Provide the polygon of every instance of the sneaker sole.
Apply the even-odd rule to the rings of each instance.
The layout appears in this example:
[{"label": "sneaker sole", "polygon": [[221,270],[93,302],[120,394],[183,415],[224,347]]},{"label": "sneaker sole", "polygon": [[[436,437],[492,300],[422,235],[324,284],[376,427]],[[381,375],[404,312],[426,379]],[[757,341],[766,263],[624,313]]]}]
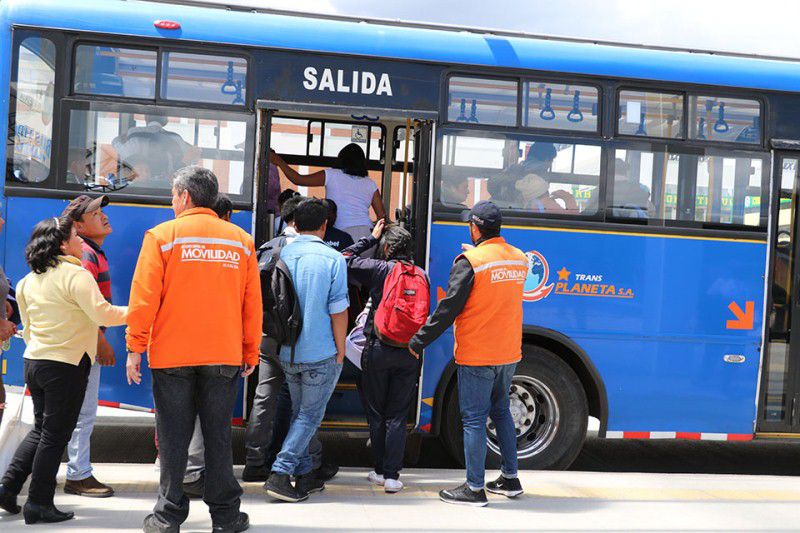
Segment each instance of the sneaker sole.
[{"label": "sneaker sole", "polygon": [[502,495],[511,498],[517,497],[525,492],[523,490],[513,491],[508,491],[493,489],[486,488],[487,492],[495,494]]},{"label": "sneaker sole", "polygon": [[384,488],[385,493],[392,494],[398,493],[398,492],[402,491],[402,488],[394,489],[390,489]]},{"label": "sneaker sole", "polygon": [[267,489],[266,494],[271,497],[278,500],[290,503],[295,503],[303,501],[307,499],[309,495],[302,496],[298,498],[294,498],[279,493],[271,490],[272,489]]},{"label": "sneaker sole", "polygon": [[325,487],[323,486],[324,487],[315,488],[309,489],[311,490],[306,491],[308,495],[309,494],[318,493],[324,491]]},{"label": "sneaker sole", "polygon": [[484,507],[488,505],[488,502],[467,502],[448,499],[444,498],[440,494],[439,499],[444,502],[450,504],[469,506],[476,507]]}]

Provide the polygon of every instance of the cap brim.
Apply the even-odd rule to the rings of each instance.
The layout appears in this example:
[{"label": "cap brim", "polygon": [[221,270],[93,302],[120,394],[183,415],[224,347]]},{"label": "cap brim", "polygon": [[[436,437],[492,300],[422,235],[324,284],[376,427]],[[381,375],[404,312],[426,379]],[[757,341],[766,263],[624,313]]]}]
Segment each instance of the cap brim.
[{"label": "cap brim", "polygon": [[469,210],[463,210],[460,215],[460,218],[462,222],[469,222],[471,217],[471,211]]},{"label": "cap brim", "polygon": [[84,211],[84,213],[92,212],[97,210],[108,205],[110,201],[109,197],[105,194],[94,199],[89,203]]}]

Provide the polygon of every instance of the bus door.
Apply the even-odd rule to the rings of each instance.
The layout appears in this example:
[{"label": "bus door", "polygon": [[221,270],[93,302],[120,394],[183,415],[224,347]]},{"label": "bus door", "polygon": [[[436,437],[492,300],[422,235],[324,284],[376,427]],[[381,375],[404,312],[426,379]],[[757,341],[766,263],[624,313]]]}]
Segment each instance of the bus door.
[{"label": "bus door", "polygon": [[757,430],[760,437],[777,437],[800,433],[800,268],[800,251],[797,204],[800,187],[800,151],[775,151],[773,159],[773,200],[771,208],[771,220],[768,289],[769,293],[765,342],[765,356],[762,363]]},{"label": "bus door", "polygon": [[[403,224],[416,237],[416,259],[423,267],[427,248],[429,193],[433,126],[430,114],[392,110],[333,106],[272,101],[258,103],[259,141],[257,156],[257,191],[253,231],[257,247],[276,234],[274,204],[268,185],[270,167],[268,150],[273,149],[301,174],[309,174],[332,166],[340,149],[352,141],[362,147],[367,157],[368,176],[378,185],[387,215],[391,221]],[[324,427],[348,430],[365,429],[366,423],[356,385],[357,371],[347,363],[328,407]],[[281,189],[290,188],[310,196],[325,197],[324,187],[297,187],[281,175]],[[413,425],[418,407],[408,420]],[[247,388],[254,389],[255,382],[249,382]]]}]

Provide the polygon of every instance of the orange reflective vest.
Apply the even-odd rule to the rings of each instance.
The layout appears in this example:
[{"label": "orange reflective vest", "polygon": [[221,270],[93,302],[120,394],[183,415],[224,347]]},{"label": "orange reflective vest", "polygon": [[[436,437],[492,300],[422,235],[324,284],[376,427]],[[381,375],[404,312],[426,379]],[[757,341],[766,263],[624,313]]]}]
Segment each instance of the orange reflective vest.
[{"label": "orange reflective vest", "polygon": [[455,321],[455,359],[457,364],[469,366],[481,366],[500,365],[518,362],[521,358],[523,303],[523,289],[528,270],[528,260],[524,253],[509,244],[500,236],[487,240],[463,254],[472,266],[474,273],[473,286],[464,308]]},{"label": "orange reflective vest", "polygon": [[150,368],[170,368],[188,366],[257,364],[262,325],[262,304],[259,273],[252,239],[245,231],[218,218],[214,211],[206,208],[193,208],[183,212],[174,219],[161,224],[146,232],[131,286],[126,340],[130,351],[147,352]]}]

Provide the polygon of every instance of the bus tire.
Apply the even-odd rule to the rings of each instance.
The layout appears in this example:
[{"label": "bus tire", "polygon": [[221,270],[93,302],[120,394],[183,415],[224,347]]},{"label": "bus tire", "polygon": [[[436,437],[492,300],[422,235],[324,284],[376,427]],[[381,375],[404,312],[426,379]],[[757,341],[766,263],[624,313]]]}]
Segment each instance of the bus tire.
[{"label": "bus tire", "polygon": [[[518,432],[518,460],[520,469],[545,469],[562,470],[568,468],[580,452],[586,436],[588,419],[588,405],[586,395],[578,376],[565,362],[552,352],[538,346],[523,346],[523,357],[517,366],[510,393],[512,406],[512,412]],[[459,464],[464,465],[463,432],[458,401],[458,387],[454,382],[447,394],[442,431],[442,440],[449,453]],[[487,424],[487,467],[499,468],[501,459],[491,420]]]}]

